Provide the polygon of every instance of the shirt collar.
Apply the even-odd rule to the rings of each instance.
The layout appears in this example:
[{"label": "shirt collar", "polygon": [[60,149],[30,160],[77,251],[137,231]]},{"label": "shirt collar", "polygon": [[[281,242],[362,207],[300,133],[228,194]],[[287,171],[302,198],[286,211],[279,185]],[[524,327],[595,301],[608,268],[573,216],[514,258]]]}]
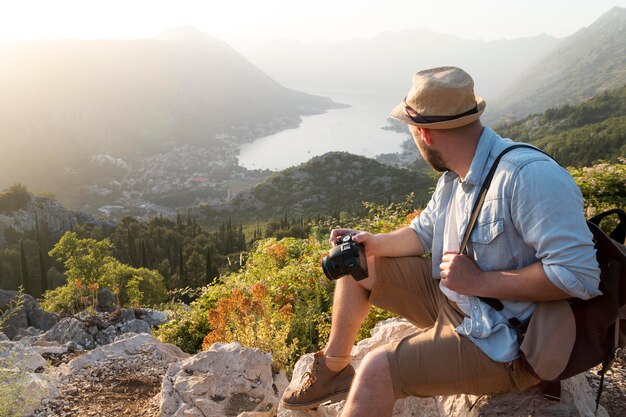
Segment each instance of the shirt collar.
[{"label": "shirt collar", "polygon": [[496,138],[495,132],[488,127],[484,127],[483,131],[480,137],[475,153],[464,181],[465,184],[480,185],[483,176],[483,172],[485,171],[487,162]]}]

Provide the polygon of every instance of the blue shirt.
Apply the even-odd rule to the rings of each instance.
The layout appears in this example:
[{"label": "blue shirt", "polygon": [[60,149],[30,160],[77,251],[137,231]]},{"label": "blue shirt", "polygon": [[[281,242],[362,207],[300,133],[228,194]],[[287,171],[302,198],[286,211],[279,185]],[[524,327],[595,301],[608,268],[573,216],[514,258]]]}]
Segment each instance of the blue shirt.
[{"label": "blue shirt", "polygon": [[[521,148],[511,151],[502,158],[495,173],[468,245],[469,253],[482,271],[515,270],[540,261],[548,278],[559,288],[574,297],[586,299],[599,295],[599,270],[591,235],[583,215],[583,200],[580,190],[567,170],[542,153],[532,149]],[[465,180],[461,182],[456,174],[450,171],[442,175],[428,205],[410,224],[420,239],[425,250],[432,253],[433,278],[439,279],[443,247],[444,228],[449,202],[453,193],[460,187],[458,200],[462,207],[458,233],[461,240],[469,219],[473,204],[492,164],[501,151],[515,143],[508,139],[504,139],[485,126]],[[530,317],[535,307],[534,302],[502,300],[504,308],[499,312],[476,297],[469,297],[456,293],[451,299],[463,298],[468,315],[456,330],[476,344],[485,354],[495,361],[508,362],[519,357],[519,348],[515,331],[507,323],[512,316],[523,322]]]}]

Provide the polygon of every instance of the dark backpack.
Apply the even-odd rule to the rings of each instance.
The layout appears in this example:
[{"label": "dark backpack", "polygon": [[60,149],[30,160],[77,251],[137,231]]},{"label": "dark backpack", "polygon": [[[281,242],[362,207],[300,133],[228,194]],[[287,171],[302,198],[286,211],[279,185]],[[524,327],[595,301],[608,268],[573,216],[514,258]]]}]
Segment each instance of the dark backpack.
[{"label": "dark backpack", "polygon": [[[620,310],[626,303],[626,233],[626,213],[620,209],[613,209],[593,217],[586,222],[592,233],[596,250],[596,257],[601,270],[599,288],[603,294],[587,300],[575,298],[568,301],[573,312],[576,326],[576,336],[572,352],[564,371],[553,381],[544,384],[547,396],[560,399],[560,381],[586,371],[600,364],[602,368],[599,372],[601,378],[596,401],[597,408],[603,387],[604,377],[616,358],[617,354],[624,345],[624,339],[620,324]],[[599,225],[603,220],[612,215],[618,216],[619,222],[608,236]]]},{"label": "dark backpack", "polygon": [[[556,379],[544,381],[545,397],[556,401],[560,399],[560,381],[581,373],[602,363],[600,373],[601,379],[596,401],[596,409],[602,392],[605,373],[609,370],[619,351],[624,345],[624,337],[620,330],[620,310],[626,303],[626,238],[626,213],[620,209],[613,209],[595,216],[587,221],[589,228],[592,233],[596,252],[596,257],[601,271],[599,288],[603,295],[586,300],[574,298],[568,300],[574,316],[576,331],[572,352],[563,372]],[[499,161],[506,153],[516,148],[529,148],[546,153],[534,147],[524,144],[516,144],[506,149],[496,158],[483,184],[473,208],[461,246],[460,253],[465,253],[471,232],[474,226]],[[608,236],[600,227],[600,222],[612,215],[618,215],[619,223]],[[513,318],[509,324],[515,328],[521,345],[529,322],[521,323]],[[478,297],[498,311],[504,307],[499,300],[490,298]]]}]

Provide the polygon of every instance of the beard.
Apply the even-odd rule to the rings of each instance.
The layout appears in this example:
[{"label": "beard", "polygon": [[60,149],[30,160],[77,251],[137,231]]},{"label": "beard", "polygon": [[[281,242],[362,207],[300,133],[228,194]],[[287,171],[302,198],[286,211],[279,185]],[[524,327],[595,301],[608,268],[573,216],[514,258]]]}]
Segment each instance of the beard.
[{"label": "beard", "polygon": [[427,163],[435,170],[439,172],[443,172],[450,171],[450,168],[448,168],[444,159],[440,152],[427,147],[419,135],[416,139],[416,144],[422,156]]}]

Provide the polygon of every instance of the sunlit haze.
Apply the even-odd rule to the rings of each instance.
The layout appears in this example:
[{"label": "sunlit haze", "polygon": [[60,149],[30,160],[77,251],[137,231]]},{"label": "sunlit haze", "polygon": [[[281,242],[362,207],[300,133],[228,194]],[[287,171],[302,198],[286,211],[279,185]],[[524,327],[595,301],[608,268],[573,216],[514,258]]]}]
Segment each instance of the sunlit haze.
[{"label": "sunlit haze", "polygon": [[320,0],[313,2],[281,0],[240,0],[218,1],[180,0],[175,1],[151,0],[108,0],[104,1],[66,0],[22,0],[0,2],[0,39],[100,39],[123,38],[128,39],[152,37],[164,29],[184,25],[191,25],[234,46],[247,47],[274,39],[289,39],[320,42],[372,37],[383,31],[396,32],[407,29],[426,28],[437,32],[456,35],[465,39],[495,40],[534,36],[543,33],[558,37],[567,37],[582,27],[587,26],[613,6],[626,7],[626,0],[600,0],[592,1],[542,0],[514,1],[492,0],[473,2],[462,0],[429,2],[410,0],[373,1],[353,0],[342,1]]}]

